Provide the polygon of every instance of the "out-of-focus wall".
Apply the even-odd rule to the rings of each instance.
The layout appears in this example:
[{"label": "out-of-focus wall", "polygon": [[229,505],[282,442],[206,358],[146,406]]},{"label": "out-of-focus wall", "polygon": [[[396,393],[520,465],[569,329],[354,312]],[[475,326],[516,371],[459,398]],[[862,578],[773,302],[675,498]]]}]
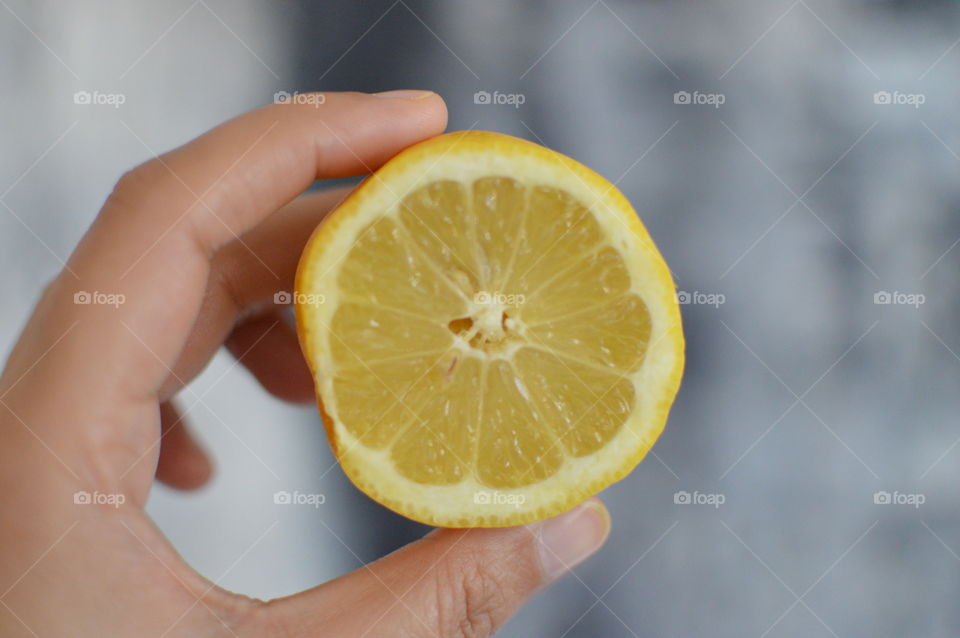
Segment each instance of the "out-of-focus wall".
[{"label": "out-of-focus wall", "polygon": [[[273,90],[433,88],[447,98],[453,128],[488,128],[539,140],[588,164],[617,183],[636,206],[692,303],[682,306],[689,345],[687,375],[668,428],[651,455],[630,477],[605,492],[615,523],[603,552],[538,599],[502,632],[507,636],[856,636],[955,635],[960,629],[955,597],[960,586],[960,519],[955,489],[960,473],[958,382],[960,378],[960,245],[960,13],[953,2],[763,1],[673,3],[616,1],[227,3],[96,3],[89,12],[70,2],[38,4],[7,1],[22,23],[0,7],[1,198],[14,212],[0,207],[0,336],[12,340],[39,288],[56,270],[123,169],[236,113],[272,99]],[[313,410],[283,407],[261,395],[228,357],[219,357],[193,389],[205,400],[191,416],[221,465],[213,487],[193,497],[156,490],[149,507],[184,555],[205,574],[245,593],[268,597],[298,590],[369,559],[416,533],[357,496],[332,464]],[[128,100],[119,109],[74,106],[72,94],[79,89],[123,92]],[[274,491],[324,492],[322,509],[279,507],[271,502]],[[477,91],[523,95],[521,106],[476,103]],[[923,496],[920,507],[882,502],[889,499]],[[719,507],[683,503],[686,495],[718,502]]]}]

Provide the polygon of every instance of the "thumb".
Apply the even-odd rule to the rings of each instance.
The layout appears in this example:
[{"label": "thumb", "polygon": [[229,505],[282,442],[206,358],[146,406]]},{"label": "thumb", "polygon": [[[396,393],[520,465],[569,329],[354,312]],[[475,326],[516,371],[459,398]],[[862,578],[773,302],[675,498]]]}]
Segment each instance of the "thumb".
[{"label": "thumb", "polygon": [[479,638],[492,635],[531,597],[599,549],[610,530],[610,516],[600,499],[592,498],[575,508],[552,519],[520,527],[493,529],[440,529],[376,562],[320,587],[268,604],[269,625],[285,637],[330,636],[398,636],[444,638]]}]

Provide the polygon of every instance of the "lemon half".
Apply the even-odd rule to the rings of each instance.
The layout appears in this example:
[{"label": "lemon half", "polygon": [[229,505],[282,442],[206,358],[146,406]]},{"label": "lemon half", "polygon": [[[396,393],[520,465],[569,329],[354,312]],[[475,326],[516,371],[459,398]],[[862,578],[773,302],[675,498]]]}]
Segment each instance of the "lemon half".
[{"label": "lemon half", "polygon": [[441,135],[404,150],[363,182],[316,230],[302,254],[295,285],[298,332],[333,449],[350,480],[376,501],[414,520],[445,527],[494,527],[526,523],[561,513],[629,473],[643,458],[662,431],[682,376],[684,341],[674,285],[667,266],[629,202],[611,183],[574,160],[538,145],[502,134],[473,131]]}]

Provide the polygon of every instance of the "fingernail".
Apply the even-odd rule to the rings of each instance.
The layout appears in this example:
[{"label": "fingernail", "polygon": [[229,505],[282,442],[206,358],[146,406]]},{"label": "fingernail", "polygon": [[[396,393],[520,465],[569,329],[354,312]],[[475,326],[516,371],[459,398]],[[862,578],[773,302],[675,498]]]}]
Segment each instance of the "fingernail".
[{"label": "fingernail", "polygon": [[412,100],[419,100],[434,95],[434,92],[425,90],[392,90],[394,91],[381,92],[372,94],[376,97],[385,98],[396,98]]},{"label": "fingernail", "polygon": [[542,569],[547,582],[552,582],[597,551],[603,544],[609,534],[611,523],[609,513],[600,501],[592,498],[570,511],[542,523],[539,532],[539,551]]}]

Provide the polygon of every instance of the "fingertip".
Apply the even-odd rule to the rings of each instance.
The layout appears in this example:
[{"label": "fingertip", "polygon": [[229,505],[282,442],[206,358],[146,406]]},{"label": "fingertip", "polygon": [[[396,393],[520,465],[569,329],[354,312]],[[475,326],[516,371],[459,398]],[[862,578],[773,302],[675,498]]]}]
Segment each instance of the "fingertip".
[{"label": "fingertip", "polygon": [[160,451],[156,469],[156,478],[174,489],[189,490],[201,487],[207,483],[213,474],[213,465],[210,457],[190,431],[180,413],[171,401],[160,404],[160,412],[163,435],[160,440]]},{"label": "fingertip", "polygon": [[429,95],[422,99],[424,106],[429,109],[428,113],[435,128],[434,134],[440,134],[446,129],[448,121],[448,110],[444,99],[438,94],[431,91]]},{"label": "fingertip", "polygon": [[437,93],[430,90],[417,90],[401,89],[370,94],[374,98],[389,100],[391,104],[402,104],[402,108],[414,110],[417,118],[417,125],[424,133],[423,138],[442,133],[446,128],[448,120],[448,112],[444,99]]},{"label": "fingertip", "polygon": [[172,488],[184,491],[190,491],[198,489],[208,484],[214,472],[213,465],[208,455],[202,449],[196,448],[188,452],[184,452],[176,459],[168,463],[164,467],[158,468],[157,479]]},{"label": "fingertip", "polygon": [[534,525],[536,533],[538,553],[545,582],[553,582],[598,551],[606,541],[611,528],[611,520],[610,513],[599,498],[591,497],[580,505],[564,513]]},{"label": "fingertip", "polygon": [[210,458],[204,451],[197,449],[196,454],[190,456],[188,460],[185,460],[181,475],[182,483],[180,489],[187,490],[196,490],[208,484],[213,475],[214,471],[213,464]]}]

